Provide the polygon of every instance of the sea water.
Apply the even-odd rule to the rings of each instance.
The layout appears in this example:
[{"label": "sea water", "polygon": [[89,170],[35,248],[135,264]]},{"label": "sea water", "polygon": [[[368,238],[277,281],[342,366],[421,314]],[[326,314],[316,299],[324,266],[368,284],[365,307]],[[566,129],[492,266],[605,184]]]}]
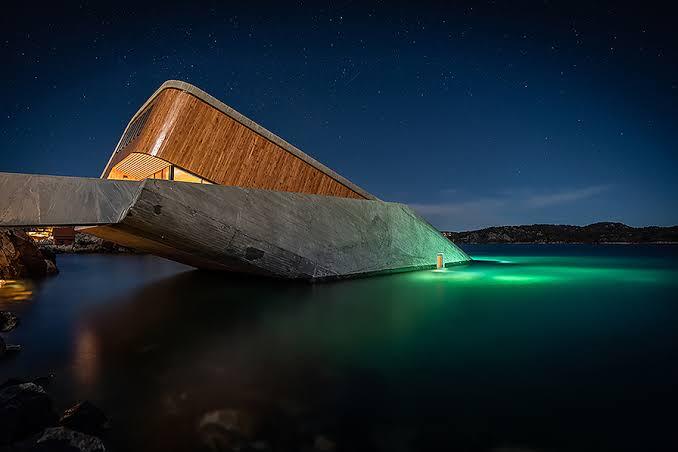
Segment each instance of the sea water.
[{"label": "sea water", "polygon": [[4,335],[6,342],[21,344],[24,350],[0,362],[0,378],[55,375],[47,388],[61,410],[84,398],[98,405],[113,421],[106,439],[114,450],[207,450],[201,420],[216,410],[235,412],[252,424],[252,445],[277,450],[310,450],[331,440],[338,450],[575,450],[676,450],[678,433],[678,246],[487,245],[466,247],[474,263],[442,269],[317,284],[282,282],[204,272],[150,256],[114,255],[59,255],[60,275],[41,281],[7,281],[0,289],[0,308],[14,311],[22,318],[19,328]]}]

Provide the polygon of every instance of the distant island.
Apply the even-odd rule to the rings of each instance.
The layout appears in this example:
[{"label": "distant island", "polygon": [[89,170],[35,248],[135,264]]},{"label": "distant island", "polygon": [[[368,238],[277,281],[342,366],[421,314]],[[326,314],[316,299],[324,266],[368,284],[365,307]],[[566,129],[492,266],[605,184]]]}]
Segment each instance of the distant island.
[{"label": "distant island", "polygon": [[559,243],[626,244],[671,243],[678,243],[678,226],[664,227],[655,226],[636,228],[621,223],[611,222],[600,222],[584,226],[560,225],[543,224],[512,226],[499,226],[471,231],[455,232],[443,231],[444,235],[457,244],[512,243]]}]

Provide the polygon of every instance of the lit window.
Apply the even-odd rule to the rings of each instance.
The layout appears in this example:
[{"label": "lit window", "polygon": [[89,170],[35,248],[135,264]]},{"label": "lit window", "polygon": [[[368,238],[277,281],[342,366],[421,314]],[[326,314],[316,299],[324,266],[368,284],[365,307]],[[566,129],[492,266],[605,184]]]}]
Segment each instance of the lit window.
[{"label": "lit window", "polygon": [[202,183],[202,179],[177,167],[174,167],[174,181],[184,182],[197,183]]},{"label": "lit window", "polygon": [[168,166],[157,172],[148,177],[152,179],[156,179],[169,180],[170,178],[170,167]]}]

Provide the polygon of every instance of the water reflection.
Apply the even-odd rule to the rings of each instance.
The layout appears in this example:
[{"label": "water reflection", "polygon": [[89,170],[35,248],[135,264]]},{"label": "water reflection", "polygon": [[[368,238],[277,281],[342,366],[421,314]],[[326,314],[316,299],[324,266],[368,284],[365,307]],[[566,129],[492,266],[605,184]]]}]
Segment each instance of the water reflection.
[{"label": "water reflection", "polygon": [[0,304],[7,301],[8,303],[25,301],[31,299],[33,295],[33,284],[27,280],[8,280],[0,279]]},{"label": "water reflection", "polygon": [[75,374],[79,384],[86,388],[91,388],[97,381],[99,374],[99,364],[98,339],[94,332],[87,327],[77,329],[75,337],[75,350],[73,356]]}]

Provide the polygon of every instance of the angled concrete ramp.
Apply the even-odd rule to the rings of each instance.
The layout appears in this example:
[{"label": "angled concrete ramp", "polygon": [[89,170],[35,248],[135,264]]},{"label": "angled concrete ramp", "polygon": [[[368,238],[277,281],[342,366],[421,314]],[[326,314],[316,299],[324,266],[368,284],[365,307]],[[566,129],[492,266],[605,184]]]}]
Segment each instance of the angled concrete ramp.
[{"label": "angled concrete ramp", "polygon": [[85,232],[137,249],[201,268],[258,274],[288,279],[320,280],[435,267],[437,253],[443,253],[445,264],[464,263],[470,258],[406,205],[378,201],[273,191],[229,186],[195,184],[160,180],[147,180],[140,182],[0,173],[0,226],[72,225],[91,226]]},{"label": "angled concrete ramp", "polygon": [[141,182],[133,181],[118,181],[86,178],[7,173],[0,173],[0,226],[79,226],[118,223],[124,216],[126,211],[133,203],[141,188]]}]

